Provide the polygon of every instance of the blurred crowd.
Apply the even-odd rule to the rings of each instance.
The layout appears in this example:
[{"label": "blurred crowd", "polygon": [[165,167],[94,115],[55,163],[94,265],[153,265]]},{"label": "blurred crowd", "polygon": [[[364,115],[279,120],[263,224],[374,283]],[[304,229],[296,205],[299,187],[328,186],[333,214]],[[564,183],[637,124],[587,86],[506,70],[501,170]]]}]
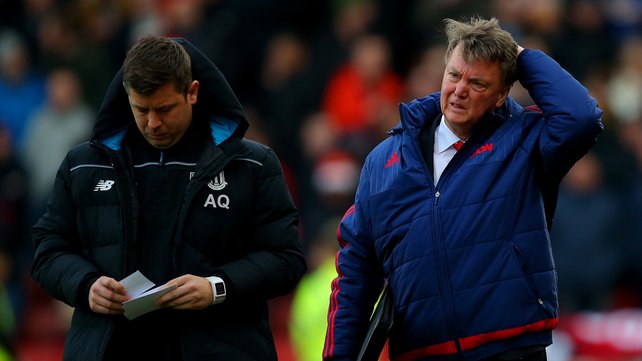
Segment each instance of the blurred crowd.
[{"label": "blurred crowd", "polygon": [[[33,252],[28,229],[42,213],[60,161],[72,146],[88,139],[103,95],[134,39],[147,34],[185,37],[203,51],[222,71],[244,106],[251,125],[246,136],[272,146],[279,156],[300,214],[300,231],[310,270],[294,293],[271,302],[273,323],[280,359],[296,361],[319,360],[324,339],[326,313],[337,245],[335,236],[339,218],[352,203],[363,159],[398,121],[397,105],[439,90],[444,63],[443,18],[496,17],[521,46],[545,50],[589,89],[604,111],[605,132],[594,149],[571,169],[562,185],[551,237],[558,270],[562,323],[549,359],[553,361],[578,360],[642,360],[642,127],[642,0],[340,0],[318,1],[265,0],[0,0],[0,360],[59,360],[70,311],[41,292],[28,275]],[[524,105],[531,105],[528,95],[517,83],[510,94]]]}]

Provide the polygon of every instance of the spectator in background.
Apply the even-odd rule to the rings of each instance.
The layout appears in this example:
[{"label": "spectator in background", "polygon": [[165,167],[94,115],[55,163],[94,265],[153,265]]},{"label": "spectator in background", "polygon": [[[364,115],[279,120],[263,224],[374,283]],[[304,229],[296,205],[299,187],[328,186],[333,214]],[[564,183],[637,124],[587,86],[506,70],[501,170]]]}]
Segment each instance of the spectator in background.
[{"label": "spectator in background", "polygon": [[[617,196],[605,186],[601,162],[594,154],[589,153],[577,162],[565,177],[561,185],[554,224],[551,234],[551,242],[554,250],[559,282],[560,307],[563,312],[600,311],[611,309],[613,305],[613,289],[624,269],[625,255],[624,250],[627,233],[622,221],[627,215],[619,205]],[[577,267],[584,263],[586,267]]]},{"label": "spectator in background", "polygon": [[563,18],[567,21],[560,32],[558,26],[551,28],[555,34],[552,40],[552,51],[557,60],[575,77],[583,81],[591,72],[600,67],[607,67],[613,59],[616,52],[615,44],[611,39],[607,29],[604,12],[600,7],[599,2],[591,0],[571,0],[565,8]]},{"label": "spectator in background", "polygon": [[592,87],[599,103],[603,104],[606,112],[605,121],[608,122],[606,130],[596,148],[596,152],[603,161],[603,167],[607,184],[620,196],[623,204],[631,201],[636,188],[640,188],[641,181],[639,167],[636,154],[642,143],[639,130],[642,119],[642,103],[638,100],[642,98],[642,66],[639,60],[642,55],[642,37],[633,37],[624,41],[614,56],[616,60],[612,71],[607,75],[596,71]]},{"label": "spectator in background", "polygon": [[[13,342],[9,340],[13,332],[14,324],[13,311],[9,303],[5,286],[0,274],[0,315],[3,315],[0,318],[0,361],[11,361],[14,359],[12,355],[16,353],[13,350]],[[0,255],[0,268],[4,266],[2,263],[2,255]],[[0,272],[4,271],[0,269]]]},{"label": "spectator in background", "polygon": [[312,182],[319,195],[321,206],[325,208],[329,215],[338,215],[350,205],[358,182],[359,170],[358,162],[351,153],[338,149],[334,149],[320,157],[315,164],[312,175]]},{"label": "spectator in background", "polygon": [[608,102],[611,110],[616,120],[624,125],[642,120],[642,83],[642,41],[642,35],[630,38],[624,41],[618,51],[615,70],[611,77],[607,87]]},{"label": "spectator in background", "polygon": [[625,143],[627,155],[632,155],[634,161],[632,167],[624,170],[629,179],[628,187],[621,190],[622,197],[620,206],[626,216],[619,223],[628,230],[628,236],[625,240],[625,266],[626,272],[619,286],[623,297],[622,306],[642,308],[642,264],[639,259],[642,252],[642,200],[642,118],[635,122],[629,123],[621,130],[623,139],[626,138]]},{"label": "spectator in background", "polygon": [[76,14],[69,11],[58,10],[47,14],[38,25],[38,65],[44,72],[51,72],[60,68],[69,68],[74,70],[78,76],[83,90],[83,98],[95,111],[100,107],[105,90],[109,84],[111,75],[116,68],[109,56],[108,50],[101,45],[87,41],[80,30],[81,26],[77,22],[71,21]]},{"label": "spectator in background", "polygon": [[444,66],[443,59],[443,54],[445,51],[445,47],[441,45],[434,45],[425,50],[417,62],[410,70],[406,77],[405,86],[404,101],[410,101],[414,99],[423,97],[438,88],[440,84]]},{"label": "spectator in background", "polygon": [[622,298],[621,303],[629,307],[642,307],[642,269],[639,257],[642,252],[642,214],[642,118],[635,121],[624,122],[619,124],[619,135],[625,152],[623,156],[632,156],[632,163],[623,171],[627,181],[618,191],[621,195],[621,206],[626,217],[621,220],[620,224],[629,230],[625,245],[626,254],[625,265],[626,272],[619,286]]},{"label": "spectator in background", "polygon": [[4,123],[0,122],[0,359],[2,359],[3,345],[6,351],[14,348],[18,329],[21,322],[26,301],[26,286],[30,262],[31,250],[28,234],[27,212],[28,202],[27,175],[24,167],[16,156],[13,148],[11,131]]},{"label": "spectator in background", "polygon": [[520,13],[521,17],[520,21],[522,25],[519,31],[523,31],[522,35],[530,34],[532,36],[536,36],[547,40],[547,42],[554,41],[559,34],[560,30],[564,29],[563,17],[565,8],[559,0],[542,0],[534,2],[518,2],[521,6]]},{"label": "spectator in background", "polygon": [[625,267],[626,271],[620,286],[623,296],[631,300],[623,302],[630,306],[642,307],[642,267],[638,257],[642,252],[642,188],[642,101],[642,64],[640,60],[642,53],[642,34],[635,37],[630,37],[623,41],[618,53],[616,67],[606,87],[606,99],[610,107],[619,147],[616,151],[610,153],[609,166],[615,168],[611,173],[617,174],[615,189],[621,197],[620,207],[623,208],[625,216],[619,223],[628,229],[628,236],[625,240]]},{"label": "spectator in background", "polygon": [[[89,47],[88,51],[94,51],[96,47],[99,50],[99,54],[106,57],[103,64],[110,66],[110,69],[114,70],[118,68],[123,57],[131,43],[128,36],[130,29],[127,22],[128,10],[132,7],[136,6],[137,1],[124,1],[83,1],[70,3],[69,6],[75,7],[73,11],[76,20],[80,23],[77,30],[81,33]],[[95,84],[98,93],[102,96],[100,85],[102,84]],[[86,87],[86,83],[80,78],[81,83]],[[76,73],[80,70],[73,69]]]},{"label": "spectator in background", "polygon": [[316,89],[310,79],[309,54],[308,45],[292,33],[285,32],[277,34],[271,38],[267,45],[266,52],[261,71],[259,86],[252,99],[266,126],[265,128],[273,142],[273,147],[283,160],[298,167],[302,161],[301,146],[298,138],[304,118],[318,107],[317,100],[314,95]]},{"label": "spectator in background", "polygon": [[608,25],[609,33],[613,35],[612,39],[618,44],[631,37],[638,37],[642,31],[642,1],[638,0],[620,0],[616,1],[606,1],[600,3],[605,14]]},{"label": "spectator in background", "polygon": [[302,218],[304,226],[304,236],[307,241],[311,242],[318,238],[322,226],[328,218],[340,217],[345,210],[352,202],[353,195],[358,181],[359,169],[359,161],[353,153],[341,147],[336,130],[332,126],[326,114],[319,111],[306,118],[301,130],[301,141],[305,161],[301,166],[301,173]]},{"label": "spectator in background", "polygon": [[431,46],[441,42],[442,38],[437,35],[435,31],[443,18],[454,18],[466,14],[471,15],[476,14],[480,16],[488,16],[490,1],[462,0],[434,0],[432,1],[412,1],[412,5],[403,21],[409,23],[413,36],[406,40],[412,43],[408,50],[409,50]]},{"label": "spectator in background", "polygon": [[326,327],[326,319],[329,302],[327,295],[328,291],[328,285],[335,276],[335,255],[337,250],[336,241],[336,227],[340,219],[333,217],[328,217],[320,227],[321,231],[312,242],[307,256],[309,271],[304,275],[296,289],[293,296],[291,314],[289,322],[289,330],[296,356],[296,361],[318,361],[323,349]]},{"label": "spectator in background", "polygon": [[341,141],[347,143],[346,147],[353,152],[360,158],[365,155],[371,147],[384,137],[386,131],[393,127],[397,121],[397,108],[403,94],[403,84],[400,77],[392,70],[390,62],[391,56],[389,46],[385,38],[374,35],[367,35],[360,38],[353,44],[349,61],[338,68],[331,77],[324,94],[322,110],[327,114]]},{"label": "spectator in background", "polygon": [[489,0],[489,12],[501,22],[502,26],[506,31],[510,32],[515,39],[520,39],[520,43],[523,36],[523,24],[524,18],[529,11],[528,7],[533,7],[537,5],[520,1],[508,0]]},{"label": "spectator in background", "polygon": [[374,29],[380,10],[376,1],[370,0],[338,0],[331,3],[330,15],[327,24],[320,29],[311,42],[311,69],[314,69],[313,78],[319,89],[318,97],[321,98],[329,80],[334,72],[350,58],[350,54],[354,43]]},{"label": "spectator in background", "polygon": [[132,44],[138,39],[143,36],[151,34],[159,35],[164,33],[164,29],[162,27],[157,2],[150,0],[137,0],[133,1],[125,1],[121,2],[124,12],[125,17],[127,20],[124,25],[126,29],[125,42],[128,44]]},{"label": "spectator in background", "polygon": [[44,105],[38,109],[29,121],[25,137],[24,161],[31,174],[29,185],[30,189],[34,215],[40,216],[44,210],[45,204],[50,194],[51,188],[57,172],[58,166],[67,153],[73,146],[89,139],[94,121],[93,110],[83,100],[80,82],[76,73],[70,69],[62,68],[50,73],[47,79],[47,99]]},{"label": "spectator in background", "polygon": [[23,139],[24,133],[28,120],[36,109],[45,101],[45,89],[44,80],[32,67],[26,42],[20,34],[12,30],[2,29],[0,33],[0,118],[7,126],[15,148],[20,152],[24,146]]}]

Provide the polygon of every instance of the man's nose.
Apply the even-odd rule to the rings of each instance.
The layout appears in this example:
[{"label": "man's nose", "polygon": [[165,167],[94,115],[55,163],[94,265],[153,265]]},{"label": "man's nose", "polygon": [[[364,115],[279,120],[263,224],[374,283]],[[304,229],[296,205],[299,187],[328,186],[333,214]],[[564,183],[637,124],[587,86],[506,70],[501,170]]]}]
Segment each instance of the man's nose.
[{"label": "man's nose", "polygon": [[147,126],[150,128],[158,128],[161,124],[160,118],[156,112],[152,111],[150,111],[147,116]]},{"label": "man's nose", "polygon": [[469,88],[465,81],[459,81],[456,86],[455,89],[455,93],[454,91],[455,96],[459,97],[461,98],[466,96],[468,92]]}]

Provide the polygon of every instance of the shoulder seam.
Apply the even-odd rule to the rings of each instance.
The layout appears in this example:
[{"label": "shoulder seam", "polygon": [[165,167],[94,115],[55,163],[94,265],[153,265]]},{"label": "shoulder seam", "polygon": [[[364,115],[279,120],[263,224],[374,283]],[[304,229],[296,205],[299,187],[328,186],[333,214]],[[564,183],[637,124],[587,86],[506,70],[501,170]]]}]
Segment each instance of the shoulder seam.
[{"label": "shoulder seam", "polygon": [[263,163],[254,159],[244,157],[241,157],[237,158],[233,158],[232,160],[244,161],[256,164],[260,166],[263,166]]},{"label": "shoulder seam", "polygon": [[81,165],[77,165],[69,169],[69,172],[72,172],[81,168],[96,168],[113,169],[113,166],[109,165],[93,164],[79,164]]}]

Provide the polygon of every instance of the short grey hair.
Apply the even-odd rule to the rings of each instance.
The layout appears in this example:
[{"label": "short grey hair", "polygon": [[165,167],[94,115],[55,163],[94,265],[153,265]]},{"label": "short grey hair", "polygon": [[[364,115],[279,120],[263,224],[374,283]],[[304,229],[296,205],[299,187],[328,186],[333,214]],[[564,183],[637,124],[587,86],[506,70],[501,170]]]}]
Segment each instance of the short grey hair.
[{"label": "short grey hair", "polygon": [[461,22],[449,18],[444,20],[445,32],[448,40],[448,44],[445,56],[446,63],[448,62],[456,46],[460,44],[460,51],[463,58],[466,62],[479,60],[493,63],[498,61],[502,75],[502,85],[509,88],[517,78],[517,45],[510,33],[500,28],[498,20],[495,17],[488,20],[477,17],[474,17],[469,20]]}]

